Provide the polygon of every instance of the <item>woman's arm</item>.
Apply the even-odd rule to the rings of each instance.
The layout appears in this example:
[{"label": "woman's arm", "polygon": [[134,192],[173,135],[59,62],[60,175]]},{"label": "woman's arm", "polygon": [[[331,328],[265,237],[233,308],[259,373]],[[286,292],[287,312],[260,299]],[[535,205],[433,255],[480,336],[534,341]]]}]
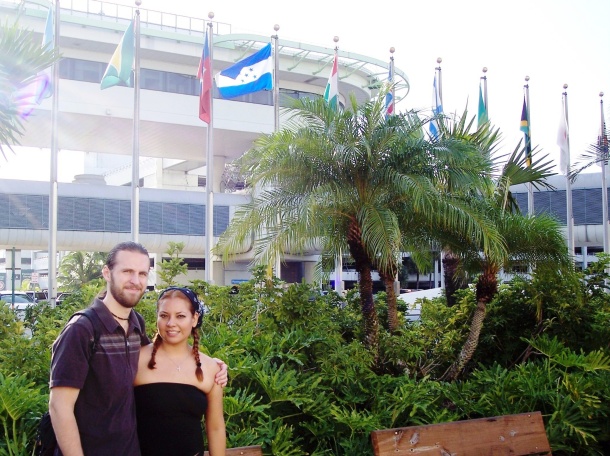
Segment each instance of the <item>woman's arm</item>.
[{"label": "woman's arm", "polygon": [[210,392],[207,394],[208,406],[205,416],[206,435],[208,440],[210,456],[224,456],[226,447],[226,431],[223,410],[223,394],[222,387],[215,383]]}]

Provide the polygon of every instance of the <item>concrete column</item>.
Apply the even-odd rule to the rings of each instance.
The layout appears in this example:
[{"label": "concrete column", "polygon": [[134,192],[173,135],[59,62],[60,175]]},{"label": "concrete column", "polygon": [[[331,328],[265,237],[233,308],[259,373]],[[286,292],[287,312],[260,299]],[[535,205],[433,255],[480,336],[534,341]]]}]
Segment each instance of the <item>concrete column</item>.
[{"label": "concrete column", "polygon": [[224,172],[226,160],[226,156],[222,156],[214,155],[213,172],[213,184],[212,189],[214,193],[221,193],[221,184],[222,176]]}]

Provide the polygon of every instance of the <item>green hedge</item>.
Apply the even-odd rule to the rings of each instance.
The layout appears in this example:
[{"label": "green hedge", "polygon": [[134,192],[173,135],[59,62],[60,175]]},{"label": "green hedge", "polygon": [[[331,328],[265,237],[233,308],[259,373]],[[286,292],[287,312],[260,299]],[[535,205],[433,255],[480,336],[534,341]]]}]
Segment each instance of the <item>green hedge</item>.
[{"label": "green hedge", "polygon": [[[373,356],[364,348],[357,291],[350,291],[344,299],[332,293],[323,296],[307,284],[287,285],[264,280],[261,269],[256,269],[254,280],[240,285],[239,294],[232,294],[230,287],[217,287],[198,281],[191,285],[198,289],[208,308],[201,331],[202,350],[227,362],[230,367],[230,380],[225,392],[224,408],[229,446],[262,445],[266,455],[371,455],[370,432],[379,429],[541,410],[554,455],[605,454],[610,435],[608,415],[610,411],[609,300],[584,274],[576,272],[559,280],[549,271],[541,271],[531,279],[520,278],[502,286],[499,295],[489,306],[489,311],[475,358],[459,381],[452,383],[437,381],[457,354],[467,334],[474,298],[469,290],[461,292],[457,304],[449,309],[441,299],[423,302],[421,322],[406,323],[398,336],[381,330],[380,363],[372,366]],[[36,419],[46,406],[50,345],[71,313],[89,303],[100,283],[73,295],[61,308],[51,309],[41,304],[31,310],[23,324],[6,307],[0,308],[0,415],[3,428],[0,454],[30,454]],[[138,306],[152,335],[154,329],[156,292],[149,292]],[[25,413],[13,413],[3,398],[24,397]],[[381,322],[385,314],[384,293],[376,296]]]}]

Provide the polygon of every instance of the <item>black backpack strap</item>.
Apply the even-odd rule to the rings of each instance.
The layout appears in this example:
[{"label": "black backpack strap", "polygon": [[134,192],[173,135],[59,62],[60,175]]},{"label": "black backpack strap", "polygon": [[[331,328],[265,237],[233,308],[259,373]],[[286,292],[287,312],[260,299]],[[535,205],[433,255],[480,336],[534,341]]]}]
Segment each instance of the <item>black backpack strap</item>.
[{"label": "black backpack strap", "polygon": [[90,322],[92,326],[94,334],[93,342],[92,340],[91,344],[91,357],[94,355],[99,345],[99,341],[101,336],[101,329],[102,323],[99,317],[93,308],[89,307],[81,311],[75,312],[70,318],[70,320],[77,315],[86,317]]},{"label": "black backpack strap", "polygon": [[136,315],[138,321],[142,332],[140,336],[140,340],[141,346],[148,345],[150,342],[146,333],[145,326],[145,322],[143,316],[139,313],[135,311],[134,311]]}]

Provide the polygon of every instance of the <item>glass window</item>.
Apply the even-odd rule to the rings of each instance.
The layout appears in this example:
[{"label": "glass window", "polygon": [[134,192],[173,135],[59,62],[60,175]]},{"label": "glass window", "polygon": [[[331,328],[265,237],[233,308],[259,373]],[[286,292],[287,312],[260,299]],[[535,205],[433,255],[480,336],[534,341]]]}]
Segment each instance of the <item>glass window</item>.
[{"label": "glass window", "polygon": [[199,90],[199,84],[197,84],[198,80],[193,76],[191,76],[173,73],[166,73],[167,77],[167,85],[166,92],[190,95],[194,95],[198,94]]},{"label": "glass window", "polygon": [[165,87],[164,81],[164,77],[165,73],[157,70],[141,69],[140,76],[141,74],[141,88],[151,90],[163,91]]}]

